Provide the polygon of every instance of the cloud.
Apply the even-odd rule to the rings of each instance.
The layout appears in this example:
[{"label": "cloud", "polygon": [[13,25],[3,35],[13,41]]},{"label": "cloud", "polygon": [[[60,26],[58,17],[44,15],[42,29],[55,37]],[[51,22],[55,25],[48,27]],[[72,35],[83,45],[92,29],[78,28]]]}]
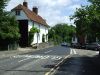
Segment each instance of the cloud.
[{"label": "cloud", "polygon": [[[45,20],[46,18],[47,23],[51,26],[52,26],[58,23],[69,23],[70,24],[74,22],[72,20],[71,22],[69,16],[73,14],[75,12],[76,8],[80,8],[80,7],[83,1],[84,4],[84,1],[87,1],[85,0],[27,0],[28,2],[29,7],[31,10],[33,6],[37,6],[39,9],[39,15],[41,15]],[[19,4],[22,4],[23,2],[23,0],[11,0],[6,8],[8,10],[10,10]]]},{"label": "cloud", "polygon": [[41,0],[37,0],[40,5],[45,5],[50,7],[61,6],[65,6],[70,4],[72,2],[69,0],[47,0],[43,1]]},{"label": "cloud", "polygon": [[76,5],[78,4],[68,7],[73,10],[77,9],[75,8],[80,8],[82,6],[80,5]]},{"label": "cloud", "polygon": [[72,7],[72,5],[68,7],[68,10],[72,11],[70,13],[72,12],[72,15],[76,10],[77,8],[81,8],[81,5],[76,4],[74,5]]},{"label": "cloud", "polygon": [[16,1],[18,0],[11,0],[8,2],[8,6],[5,8],[9,11],[13,8],[19,4],[20,4],[24,1],[20,0]]},{"label": "cloud", "polygon": [[63,23],[67,23],[71,24],[74,23],[70,21],[69,16],[57,16],[52,19],[54,20],[51,19],[52,22],[48,23],[51,24],[53,27],[54,24]]}]

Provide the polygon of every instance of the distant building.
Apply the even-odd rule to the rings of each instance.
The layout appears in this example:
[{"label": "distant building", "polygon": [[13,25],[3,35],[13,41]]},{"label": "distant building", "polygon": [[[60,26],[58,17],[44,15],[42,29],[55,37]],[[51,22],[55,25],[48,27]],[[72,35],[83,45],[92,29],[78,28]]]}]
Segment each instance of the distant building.
[{"label": "distant building", "polygon": [[76,35],[74,34],[72,38],[72,44],[74,44],[78,43],[78,39]]},{"label": "distant building", "polygon": [[28,3],[24,1],[22,6],[20,3],[19,5],[15,7],[11,10],[11,14],[16,16],[16,20],[19,22],[19,26],[21,37],[19,43],[20,46],[28,46],[28,37],[29,39],[28,33],[33,26],[40,30],[40,32],[39,33],[35,33],[34,38],[33,36],[33,40],[31,44],[33,44],[42,43],[42,39],[44,35],[45,41],[46,43],[48,40],[48,29],[49,27],[45,20],[46,19],[44,19],[40,16],[38,14],[38,8],[37,7],[33,7],[31,12],[30,8],[29,10],[28,7]]}]

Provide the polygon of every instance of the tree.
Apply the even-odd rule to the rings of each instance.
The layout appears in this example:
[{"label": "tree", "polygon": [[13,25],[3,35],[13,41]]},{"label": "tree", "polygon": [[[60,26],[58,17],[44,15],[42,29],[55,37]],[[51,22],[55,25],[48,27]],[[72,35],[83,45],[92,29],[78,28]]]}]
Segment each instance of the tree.
[{"label": "tree", "polygon": [[71,40],[71,39],[73,35],[74,32],[75,34],[75,27],[74,26],[63,23],[62,24],[58,24],[53,27],[50,29],[48,34],[49,40],[51,40],[57,43],[65,42],[69,42],[70,44]]},{"label": "tree", "polygon": [[[87,42],[92,42],[96,41],[96,37],[100,38],[100,9],[99,11],[100,7],[100,0],[90,0],[88,1],[92,3],[91,4],[87,6],[82,6],[81,8],[77,9],[75,13],[72,17],[71,19],[75,19],[75,22],[74,22],[76,25],[76,31],[79,38],[80,36],[83,37],[87,36],[87,38],[89,41]],[[79,41],[80,43],[80,40]]]},{"label": "tree", "polygon": [[7,2],[10,0],[0,0],[0,15],[2,15],[4,11],[5,6],[7,6]]},{"label": "tree", "polygon": [[79,42],[80,44],[83,43],[82,39],[83,41],[85,36],[88,32],[89,35],[90,28],[89,30],[89,26],[88,22],[89,24],[88,16],[88,12],[83,5],[81,8],[77,9],[75,13],[71,18],[72,19],[74,19],[74,22],[76,26],[76,33],[79,39]]},{"label": "tree", "polygon": [[6,46],[11,43],[14,43],[16,40],[17,42],[20,36],[19,32],[18,23],[15,18],[14,16],[10,16],[10,14],[8,12],[4,11],[4,9],[7,4],[8,0],[0,0],[0,45],[1,47]]},{"label": "tree", "polygon": [[88,1],[92,3],[91,4],[88,8],[91,22],[90,25],[91,23],[91,29],[93,30],[93,34],[96,34],[94,35],[100,39],[100,0],[90,0]]}]

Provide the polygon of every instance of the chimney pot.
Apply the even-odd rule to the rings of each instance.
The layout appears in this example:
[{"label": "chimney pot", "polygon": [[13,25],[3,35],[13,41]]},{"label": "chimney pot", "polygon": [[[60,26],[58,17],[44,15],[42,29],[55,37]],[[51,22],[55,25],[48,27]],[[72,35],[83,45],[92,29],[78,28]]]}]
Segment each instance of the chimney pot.
[{"label": "chimney pot", "polygon": [[33,7],[32,11],[37,14],[38,14],[38,8],[37,7]]},{"label": "chimney pot", "polygon": [[28,7],[28,4],[25,0],[23,3],[23,6]]}]

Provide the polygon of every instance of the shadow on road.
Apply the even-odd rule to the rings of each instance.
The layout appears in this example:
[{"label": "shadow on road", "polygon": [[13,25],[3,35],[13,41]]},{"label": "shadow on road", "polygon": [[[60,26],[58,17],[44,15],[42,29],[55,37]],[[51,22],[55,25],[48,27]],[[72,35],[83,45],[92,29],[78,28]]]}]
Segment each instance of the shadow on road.
[{"label": "shadow on road", "polygon": [[94,57],[82,56],[76,55],[72,57],[67,59],[68,60],[65,60],[63,64],[61,64],[59,69],[58,70],[55,74],[56,75],[100,75],[100,65],[99,67],[97,63],[96,65],[96,58]]}]

